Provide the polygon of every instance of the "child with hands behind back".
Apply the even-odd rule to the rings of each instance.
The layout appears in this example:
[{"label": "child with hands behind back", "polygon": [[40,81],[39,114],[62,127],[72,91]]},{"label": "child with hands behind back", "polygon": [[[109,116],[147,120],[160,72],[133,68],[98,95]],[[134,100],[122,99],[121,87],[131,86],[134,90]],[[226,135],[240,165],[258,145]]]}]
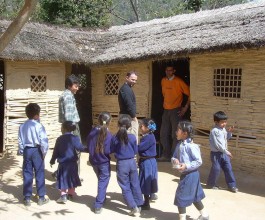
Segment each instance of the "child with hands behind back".
[{"label": "child with hands behind back", "polygon": [[208,220],[209,216],[206,212],[203,204],[201,201],[205,196],[205,195],[200,182],[200,177],[198,169],[201,166],[202,162],[199,146],[193,142],[192,138],[193,128],[192,124],[186,120],[179,122],[176,134],[179,141],[177,145],[174,153],[172,159],[172,164],[179,165],[176,169],[181,173],[179,185],[178,186],[176,192],[174,203],[178,207],[179,215],[179,220],[186,220],[186,208],[192,204],[195,206],[200,213],[198,220]]},{"label": "child with hands behind back", "polygon": [[80,138],[72,133],[76,128],[75,124],[71,121],[65,121],[62,125],[61,129],[63,134],[57,138],[50,163],[51,167],[55,163],[56,158],[58,163],[56,187],[60,190],[61,194],[60,198],[57,201],[57,203],[66,203],[68,198],[72,199],[75,194],[75,189],[77,186],[81,186],[81,182],[78,173],[78,163],[77,165],[78,158],[77,151],[84,151],[84,147],[80,141]]},{"label": "child with hands behind back", "polygon": [[129,115],[124,114],[119,117],[118,124],[119,129],[117,133],[113,137],[111,141],[111,151],[114,155],[117,161],[116,166],[116,170],[117,180],[122,192],[123,197],[127,205],[131,210],[129,213],[130,216],[140,216],[140,208],[143,204],[142,192],[140,187],[136,162],[134,158],[138,151],[136,136],[134,134],[128,133],[128,129],[131,127],[131,123],[132,119]]},{"label": "child with hands behind back", "polygon": [[142,137],[138,146],[139,162],[139,179],[142,193],[144,196],[144,203],[142,206],[142,210],[148,210],[150,209],[150,205],[149,200],[150,199],[152,195],[158,191],[158,172],[156,158],[157,153],[156,150],[156,141],[155,137],[153,133],[156,129],[156,125],[154,121],[152,119],[144,118],[140,123],[140,128],[142,135]]}]

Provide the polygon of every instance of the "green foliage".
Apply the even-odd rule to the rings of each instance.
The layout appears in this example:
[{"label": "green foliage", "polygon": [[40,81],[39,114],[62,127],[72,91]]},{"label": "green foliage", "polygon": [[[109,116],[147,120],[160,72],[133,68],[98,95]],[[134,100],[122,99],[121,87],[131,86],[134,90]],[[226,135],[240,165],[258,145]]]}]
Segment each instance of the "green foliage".
[{"label": "green foliage", "polygon": [[186,8],[190,10],[195,12],[200,11],[201,8],[204,1],[205,0],[187,0],[185,1],[187,5],[186,4]]},{"label": "green foliage", "polygon": [[249,2],[249,0],[205,0],[203,4],[203,9],[212,9],[224,7],[230,5],[240,4]]},{"label": "green foliage", "polygon": [[0,0],[0,17],[3,18],[12,19],[16,17],[20,9],[23,5],[24,4],[24,0]]},{"label": "green foliage", "polygon": [[96,27],[105,26],[109,23],[108,10],[112,4],[112,0],[40,0],[40,14],[39,16],[40,20],[54,24],[59,24],[68,26],[83,27]]}]

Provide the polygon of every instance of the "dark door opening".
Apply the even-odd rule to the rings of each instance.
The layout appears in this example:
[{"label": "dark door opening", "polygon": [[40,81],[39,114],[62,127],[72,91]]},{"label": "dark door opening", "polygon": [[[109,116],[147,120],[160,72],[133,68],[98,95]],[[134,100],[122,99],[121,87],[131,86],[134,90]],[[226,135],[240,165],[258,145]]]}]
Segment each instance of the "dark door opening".
[{"label": "dark door opening", "polygon": [[73,64],[72,67],[72,74],[76,75],[79,79],[81,85],[76,95],[75,96],[78,110],[80,118],[80,123],[79,123],[82,142],[85,143],[88,132],[91,130],[92,126],[92,99],[91,78],[91,71],[89,67],[83,64]]},{"label": "dark door opening", "polygon": [[[156,140],[159,142],[160,138],[159,134],[161,125],[163,110],[163,98],[162,94],[161,81],[162,79],[165,75],[165,69],[168,63],[173,64],[176,70],[176,74],[175,75],[181,78],[185,82],[189,85],[190,85],[190,76],[189,59],[185,58],[181,59],[176,59],[168,60],[154,61],[152,65],[152,99],[151,106],[152,104],[151,111],[151,116],[155,121],[157,125],[157,129],[155,133]],[[183,118],[183,119],[190,120],[190,109],[188,109],[188,110]],[[183,105],[186,103],[187,97],[184,96]]]},{"label": "dark door opening", "polygon": [[[0,121],[2,125],[2,128],[4,128],[4,115],[5,101],[5,97],[4,95],[5,91],[4,87],[5,83],[4,82],[5,78],[4,63],[1,59],[0,62],[0,101],[1,105],[0,110]],[[4,141],[4,129],[1,129],[0,136],[0,153],[4,152],[3,151]]]}]

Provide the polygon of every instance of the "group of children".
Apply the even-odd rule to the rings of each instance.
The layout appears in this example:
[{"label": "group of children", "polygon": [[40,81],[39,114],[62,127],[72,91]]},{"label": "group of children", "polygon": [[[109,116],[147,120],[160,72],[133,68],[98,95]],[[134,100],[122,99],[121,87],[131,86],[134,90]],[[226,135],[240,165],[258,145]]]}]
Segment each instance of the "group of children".
[{"label": "group of children", "polygon": [[[57,179],[56,186],[60,191],[61,195],[57,202],[60,203],[66,203],[68,199],[72,199],[75,194],[75,188],[82,185],[78,174],[77,157],[77,151],[87,151],[89,154],[89,160],[98,179],[98,187],[97,194],[94,205],[94,210],[96,214],[101,213],[106,196],[107,188],[109,183],[111,170],[110,165],[110,154],[114,154],[116,161],[116,169],[117,181],[121,189],[124,200],[130,210],[129,215],[139,217],[141,210],[150,210],[149,198],[158,191],[158,174],[156,158],[156,141],[153,133],[156,129],[156,123],[151,119],[143,119],[140,123],[140,129],[142,137],[138,145],[136,136],[128,132],[132,120],[129,115],[120,115],[118,122],[118,132],[113,136],[108,129],[111,119],[111,115],[107,112],[102,112],[98,118],[98,125],[92,129],[87,138],[87,147],[84,147],[80,141],[79,137],[72,134],[76,127],[73,122],[67,121],[62,124],[62,135],[57,138],[56,142],[50,162],[51,166],[57,161],[59,163],[57,171]],[[205,220],[209,219],[209,215],[205,210],[201,201],[205,196],[200,181],[200,177],[198,169],[202,163],[201,155],[199,146],[193,142],[192,136],[193,132],[192,124],[188,121],[180,121],[176,133],[176,137],[178,141],[175,151],[171,160],[174,166],[180,173],[180,181],[176,191],[174,203],[178,208],[180,220],[186,220],[186,208],[193,203],[200,213],[199,220]],[[44,197],[46,193],[45,188],[44,159],[48,149],[48,139],[44,128],[39,121],[40,107],[35,103],[30,103],[26,108],[26,112],[28,119],[19,129],[19,154],[23,155],[23,185],[24,205],[29,207],[31,202],[30,198],[32,194],[33,170],[35,171],[37,192],[39,197],[38,201],[38,205],[43,205],[50,200]],[[227,149],[227,140],[231,135],[232,128],[228,128],[228,134],[225,129],[227,117],[223,112],[218,112],[214,114],[215,127],[210,134],[211,158],[213,164],[210,173],[207,183],[208,188],[218,188],[216,184],[221,167],[224,170],[226,181],[230,191],[237,192],[236,184],[230,161],[231,154]],[[136,160],[138,154],[138,168]]]}]

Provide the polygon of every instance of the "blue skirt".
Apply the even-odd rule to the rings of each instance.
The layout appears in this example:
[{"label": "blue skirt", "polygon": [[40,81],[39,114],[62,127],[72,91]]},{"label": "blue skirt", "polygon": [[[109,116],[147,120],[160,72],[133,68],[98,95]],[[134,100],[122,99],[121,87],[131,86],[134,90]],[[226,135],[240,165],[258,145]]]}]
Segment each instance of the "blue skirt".
[{"label": "blue skirt", "polygon": [[156,193],[158,190],[158,176],[157,163],[155,158],[152,158],[148,159],[143,159],[142,162],[140,158],[139,169],[139,178],[142,194],[147,195],[151,195],[152,193]]},{"label": "blue skirt", "polygon": [[205,196],[205,195],[200,182],[200,176],[198,171],[193,171],[193,172],[186,174],[182,174],[180,177],[180,181],[177,189],[175,197],[174,204],[175,205],[179,207],[186,207],[190,206],[193,202],[198,202],[202,200]]},{"label": "blue skirt", "polygon": [[78,167],[77,162],[66,162],[64,163],[60,163],[58,167],[57,174],[57,188],[60,189],[67,190],[65,189],[76,188],[77,186],[81,186],[81,182],[78,173]]}]

